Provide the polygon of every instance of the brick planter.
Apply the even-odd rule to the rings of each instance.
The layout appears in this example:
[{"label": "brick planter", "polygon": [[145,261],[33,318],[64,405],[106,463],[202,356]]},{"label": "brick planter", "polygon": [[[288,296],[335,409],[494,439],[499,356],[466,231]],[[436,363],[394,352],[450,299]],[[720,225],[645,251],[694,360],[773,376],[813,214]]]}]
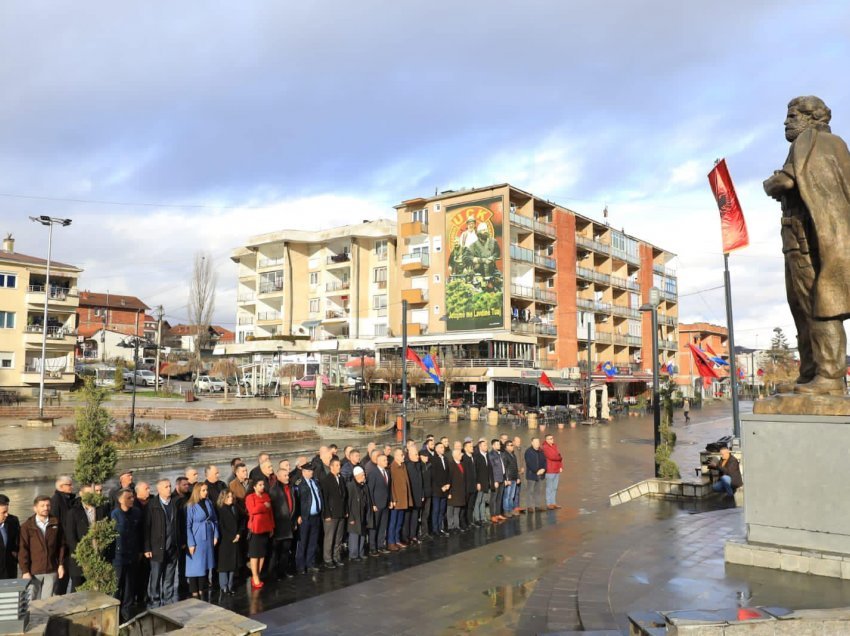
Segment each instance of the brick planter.
[{"label": "brick planter", "polygon": [[[162,446],[142,449],[120,449],[117,451],[118,457],[124,459],[156,457],[179,455],[190,452],[194,445],[194,436],[188,435]],[[74,443],[57,440],[53,442],[53,446],[59,456],[63,460],[76,460],[79,452],[79,445]]]}]

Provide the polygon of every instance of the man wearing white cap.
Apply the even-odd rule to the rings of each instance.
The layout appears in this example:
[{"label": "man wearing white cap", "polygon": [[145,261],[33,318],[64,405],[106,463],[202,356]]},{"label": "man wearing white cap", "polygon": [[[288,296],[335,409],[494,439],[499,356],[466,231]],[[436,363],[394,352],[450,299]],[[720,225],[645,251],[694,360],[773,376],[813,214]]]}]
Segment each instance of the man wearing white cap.
[{"label": "man wearing white cap", "polygon": [[363,468],[356,465],[353,470],[353,480],[347,483],[348,493],[348,515],[347,519],[348,533],[349,558],[353,561],[361,560],[366,557],[365,548],[369,517],[372,513],[369,491],[366,485],[366,477]]}]

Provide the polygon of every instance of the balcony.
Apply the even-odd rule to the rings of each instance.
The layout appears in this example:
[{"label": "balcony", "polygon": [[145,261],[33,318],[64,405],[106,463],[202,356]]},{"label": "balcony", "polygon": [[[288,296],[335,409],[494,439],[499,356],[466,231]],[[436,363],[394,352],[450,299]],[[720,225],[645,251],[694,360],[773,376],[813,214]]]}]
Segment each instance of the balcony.
[{"label": "balcony", "polygon": [[337,281],[326,283],[325,289],[329,294],[334,295],[335,292],[347,292],[350,288],[350,281],[347,280],[343,281]]},{"label": "balcony", "polygon": [[577,308],[592,311],[594,308],[594,301],[590,299],[582,298],[577,298],[576,303]]},{"label": "balcony", "polygon": [[261,283],[258,293],[259,295],[278,294],[282,294],[283,290],[283,283],[282,282],[278,283]]},{"label": "balcony", "polygon": [[677,293],[666,290],[661,289],[661,297],[665,300],[672,303],[677,303],[678,301]]},{"label": "balcony", "polygon": [[[63,369],[55,370],[45,369],[45,386],[67,384],[72,384],[75,379],[75,374],[73,369]],[[27,365],[21,376],[22,383],[36,385],[40,384],[41,378],[41,374],[40,367],[35,365]]]},{"label": "balcony", "polygon": [[343,253],[331,255],[326,258],[326,267],[346,266],[350,265],[351,258],[349,252],[341,252]]},{"label": "balcony", "polygon": [[406,289],[401,291],[401,299],[408,302],[408,304],[415,304],[413,305],[423,304],[428,302],[428,294],[427,290],[417,289]]},{"label": "balcony", "polygon": [[530,335],[535,335],[545,337],[557,337],[557,329],[555,325],[542,323],[511,321],[511,331],[514,333]]},{"label": "balcony", "polygon": [[576,235],[576,245],[601,254],[608,255],[610,254],[611,249],[610,245],[605,244],[599,241],[579,235]]},{"label": "balcony", "polygon": [[254,317],[250,316],[245,316],[237,318],[237,326],[254,325]]},{"label": "balcony", "polygon": [[[77,333],[75,329],[58,326],[47,326],[46,341],[48,346],[65,345],[73,346],[76,342]],[[42,325],[28,325],[25,327],[24,340],[26,345],[36,345],[40,346],[42,342],[43,332]]]},{"label": "balcony", "polygon": [[526,262],[533,264],[535,255],[533,250],[521,247],[512,243],[510,246],[510,255],[511,259],[519,261]]},{"label": "balcony", "polygon": [[636,254],[632,254],[623,250],[611,246],[611,256],[621,261],[634,265],[639,266],[640,264],[640,257]]},{"label": "balcony", "polygon": [[620,346],[628,346],[628,336],[623,335],[619,334],[612,334],[612,340],[613,344]]},{"label": "balcony", "polygon": [[258,269],[260,269],[278,266],[282,266],[284,262],[284,257],[278,257],[276,258],[259,258],[257,265]]},{"label": "balcony", "polygon": [[521,298],[525,298],[530,300],[534,299],[534,288],[515,284],[511,284],[511,296]]},{"label": "balcony", "polygon": [[281,312],[273,311],[268,311],[264,312],[257,312],[257,322],[276,322],[281,320],[282,316]]},{"label": "balcony", "polygon": [[[72,288],[51,286],[48,300],[51,305],[67,305],[69,308],[78,306],[78,292],[77,288]],[[43,306],[45,299],[45,285],[29,285],[27,289],[26,298],[26,302],[30,304],[35,304]]]},{"label": "balcony", "polygon": [[675,328],[677,325],[677,320],[675,317],[662,314],[658,314],[658,320],[659,324],[670,326]]},{"label": "balcony", "polygon": [[324,317],[323,322],[342,322],[347,321],[349,317],[349,312],[342,310],[327,310]]},{"label": "balcony", "polygon": [[244,304],[249,304],[253,303],[256,299],[256,293],[254,292],[239,294],[237,298],[237,303]]},{"label": "balcony", "polygon": [[659,339],[659,349],[677,351],[678,349],[678,344],[676,340],[666,339]]},{"label": "balcony", "polygon": [[627,340],[628,345],[632,347],[642,347],[642,339],[640,336],[628,335]]},{"label": "balcony", "polygon": [[544,255],[535,253],[534,258],[534,263],[536,267],[540,267],[552,270],[556,270],[556,262],[554,258]]},{"label": "balcony", "polygon": [[577,308],[585,310],[588,310],[600,313],[608,314],[612,313],[612,304],[591,299],[581,298],[577,298],[576,303]]},{"label": "balcony", "polygon": [[594,336],[594,341],[598,343],[607,344],[612,344],[613,340],[613,334],[607,332],[603,332],[597,331]]},{"label": "balcony", "polygon": [[428,224],[420,221],[414,221],[412,222],[402,223],[400,229],[400,234],[402,238],[407,238],[424,234],[428,234]]},{"label": "balcony", "polygon": [[534,228],[535,232],[554,238],[556,236],[556,232],[554,224],[538,220],[534,220]]},{"label": "balcony", "polygon": [[613,304],[611,307],[611,313],[617,316],[635,319],[640,319],[640,314],[639,310],[627,307],[621,305]]},{"label": "balcony", "polygon": [[517,214],[516,212],[510,212],[509,217],[510,223],[515,226],[527,229],[529,231],[534,231],[534,220],[531,218]]},{"label": "balcony", "polygon": [[600,284],[607,285],[611,285],[611,278],[610,276],[585,267],[577,267],[576,270],[577,277],[592,281]]},{"label": "balcony", "polygon": [[427,324],[421,323],[408,323],[407,328],[407,336],[416,336],[423,335],[427,334]]},{"label": "balcony", "polygon": [[665,266],[660,264],[654,263],[653,266],[653,272],[659,275],[668,277],[669,278],[676,278],[677,276],[676,271],[670,268],[666,268]]},{"label": "balcony", "polygon": [[535,287],[534,290],[534,297],[537,301],[549,304],[556,304],[557,300],[557,296],[556,293],[543,288]]},{"label": "balcony", "polygon": [[402,255],[401,268],[405,271],[413,271],[425,269],[429,268],[429,253],[425,252],[414,252]]}]

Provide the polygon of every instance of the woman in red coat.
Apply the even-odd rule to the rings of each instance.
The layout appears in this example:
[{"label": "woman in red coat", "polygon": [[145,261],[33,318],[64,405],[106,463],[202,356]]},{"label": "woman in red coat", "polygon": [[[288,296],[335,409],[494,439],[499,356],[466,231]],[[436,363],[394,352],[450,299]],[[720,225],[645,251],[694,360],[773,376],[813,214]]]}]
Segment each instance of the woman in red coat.
[{"label": "woman in red coat", "polygon": [[251,571],[252,577],[251,585],[253,590],[264,587],[259,575],[262,569],[268,548],[269,540],[274,530],[274,516],[270,496],[265,491],[265,482],[261,479],[253,483],[252,492],[245,498],[245,505],[249,516],[248,523],[249,540],[248,545],[249,566]]}]

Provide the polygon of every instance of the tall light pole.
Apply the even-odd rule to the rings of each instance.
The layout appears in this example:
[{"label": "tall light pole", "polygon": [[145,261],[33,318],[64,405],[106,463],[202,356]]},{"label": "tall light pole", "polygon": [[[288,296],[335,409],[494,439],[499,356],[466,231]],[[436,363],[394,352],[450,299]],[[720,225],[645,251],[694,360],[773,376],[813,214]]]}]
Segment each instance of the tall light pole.
[{"label": "tall light pole", "polygon": [[[659,379],[658,324],[657,309],[660,302],[660,290],[656,287],[652,287],[649,291],[649,302],[639,308],[641,312],[650,312],[652,329],[652,363],[653,385],[652,394],[653,416],[653,433],[655,456],[657,458],[657,451],[661,441],[661,417],[659,395]],[[659,464],[655,458],[655,476],[659,477]]]},{"label": "tall light pole", "polygon": [[139,337],[135,335],[133,344],[129,344],[125,341],[120,342],[117,346],[124,348],[132,348],[134,351],[133,357],[134,367],[132,376],[133,382],[131,406],[130,421],[131,433],[134,432],[136,397],[136,390],[137,385]]},{"label": "tall light pole", "polygon": [[38,217],[30,216],[30,220],[39,223],[48,227],[48,249],[46,265],[46,278],[44,288],[45,297],[43,309],[42,342],[39,394],[39,417],[44,418],[44,388],[46,364],[46,346],[48,319],[48,308],[50,289],[50,273],[52,246],[52,235],[53,225],[57,224],[65,227],[70,225],[73,220],[52,217],[44,215]]},{"label": "tall light pole", "polygon": [[403,442],[405,448],[407,443],[407,347],[407,323],[408,301],[402,299],[402,399],[402,420]]}]

